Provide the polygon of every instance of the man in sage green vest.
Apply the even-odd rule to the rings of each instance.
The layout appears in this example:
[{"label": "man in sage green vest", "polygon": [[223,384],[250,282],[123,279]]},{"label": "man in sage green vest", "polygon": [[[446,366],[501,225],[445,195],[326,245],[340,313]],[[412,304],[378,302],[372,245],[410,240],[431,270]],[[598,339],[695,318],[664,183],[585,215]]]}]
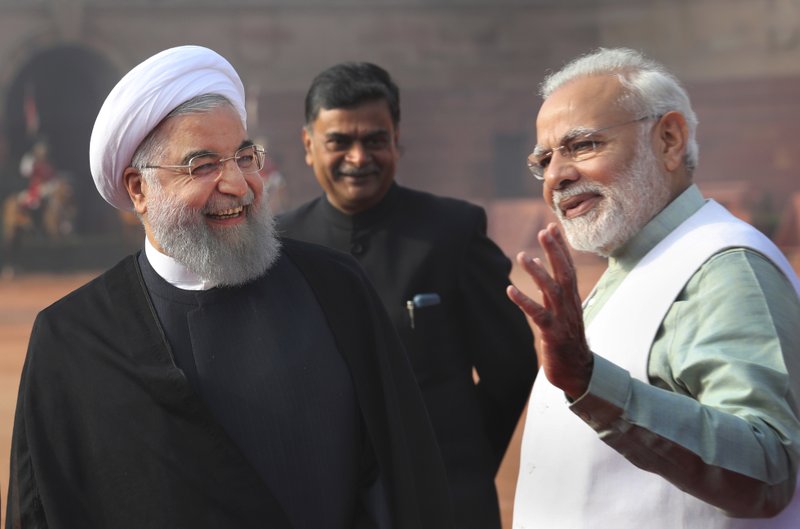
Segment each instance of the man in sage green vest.
[{"label": "man in sage green vest", "polygon": [[[697,119],[684,89],[662,66],[630,49],[601,49],[572,62],[546,79],[542,89],[544,101],[537,118],[537,145],[527,161],[532,173],[543,183],[544,198],[557,214],[565,235],[552,223],[537,236],[550,267],[521,253],[517,258],[543,294],[537,303],[512,285],[507,293],[536,324],[542,340],[540,363],[545,376],[537,377],[529,404],[515,505],[514,527],[581,528],[797,528],[800,506],[796,487],[800,442],[799,402],[800,396],[800,283],[785,258],[767,238],[713,201],[705,201],[691,179],[698,160]],[[566,240],[574,248],[608,257],[608,270],[583,305],[576,290],[576,277]]]}]

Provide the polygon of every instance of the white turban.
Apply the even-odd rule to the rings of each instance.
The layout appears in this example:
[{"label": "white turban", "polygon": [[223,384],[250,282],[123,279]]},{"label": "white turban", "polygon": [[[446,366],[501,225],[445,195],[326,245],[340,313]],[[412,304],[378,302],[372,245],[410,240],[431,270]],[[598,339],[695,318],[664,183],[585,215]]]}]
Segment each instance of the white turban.
[{"label": "white turban", "polygon": [[198,46],[182,46],[165,50],[142,62],[122,78],[109,94],[100,110],[91,135],[90,146],[90,169],[98,191],[105,200],[118,209],[132,210],[132,203],[123,182],[123,172],[130,166],[134,152],[151,131],[176,107],[196,96],[211,93],[219,94],[230,100],[240,116],[242,123],[246,127],[246,116],[243,85],[236,72],[228,61],[212,50]]}]

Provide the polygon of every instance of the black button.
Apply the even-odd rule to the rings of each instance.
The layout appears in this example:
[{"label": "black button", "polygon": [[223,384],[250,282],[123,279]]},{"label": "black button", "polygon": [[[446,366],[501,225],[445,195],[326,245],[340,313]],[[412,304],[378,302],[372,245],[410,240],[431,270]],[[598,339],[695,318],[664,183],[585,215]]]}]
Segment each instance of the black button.
[{"label": "black button", "polygon": [[365,246],[360,243],[353,243],[351,247],[351,254],[354,255],[358,255],[362,254],[365,250]]}]

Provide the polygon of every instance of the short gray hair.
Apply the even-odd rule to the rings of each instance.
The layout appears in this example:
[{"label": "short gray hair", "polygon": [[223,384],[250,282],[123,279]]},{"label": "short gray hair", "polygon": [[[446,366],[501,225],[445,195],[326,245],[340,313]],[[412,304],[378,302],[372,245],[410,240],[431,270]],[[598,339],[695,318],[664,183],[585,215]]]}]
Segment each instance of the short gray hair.
[{"label": "short gray hair", "polygon": [[626,92],[616,102],[623,108],[638,116],[661,115],[670,111],[680,112],[687,122],[688,136],[684,164],[690,175],[696,169],[699,158],[699,149],[696,139],[698,120],[690,102],[688,94],[677,79],[660,64],[631,49],[623,48],[598,48],[597,50],[573,60],[556,72],[548,75],[540,86],[540,94],[545,100],[557,89],[571,81],[578,78],[603,75],[616,75]]}]

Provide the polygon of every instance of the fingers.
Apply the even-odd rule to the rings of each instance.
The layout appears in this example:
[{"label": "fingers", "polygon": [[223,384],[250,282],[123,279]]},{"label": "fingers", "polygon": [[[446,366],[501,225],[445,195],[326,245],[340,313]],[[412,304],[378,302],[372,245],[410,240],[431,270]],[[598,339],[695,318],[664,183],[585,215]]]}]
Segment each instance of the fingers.
[{"label": "fingers", "polygon": [[577,287],[577,278],[574,264],[567,244],[561,232],[554,223],[550,223],[547,227],[539,233],[538,238],[541,245],[545,252],[546,257],[553,272],[553,277],[556,283],[560,286],[560,290],[564,292],[580,303],[580,297]]},{"label": "fingers", "polygon": [[540,328],[546,328],[552,325],[553,317],[552,312],[520,291],[517,287],[510,285],[506,291],[508,296],[523,312],[529,316],[534,323]]},{"label": "fingers", "polygon": [[552,279],[539,258],[532,258],[522,251],[517,256],[517,262],[532,278],[540,288],[547,285]]},{"label": "fingers", "polygon": [[509,298],[524,312],[533,318],[537,316],[542,309],[541,305],[537,303],[529,297],[520,291],[517,287],[511,285],[507,287],[506,292]]},{"label": "fingers", "polygon": [[537,325],[549,325],[552,321],[562,319],[568,321],[575,319],[575,314],[581,315],[581,301],[577,286],[577,276],[567,243],[555,223],[552,223],[538,233],[538,239],[552,271],[552,276],[539,258],[533,259],[523,252],[518,253],[516,261],[531,277],[541,293],[541,304],[535,303],[517,290],[509,291],[509,297],[527,314],[532,317]]},{"label": "fingers", "polygon": [[538,235],[538,239],[541,246],[544,250],[546,256],[556,278],[561,275],[573,272],[574,268],[570,253],[561,233],[553,222],[544,229],[540,231]]},{"label": "fingers", "polygon": [[537,303],[513,286],[508,287],[507,296],[524,311],[538,328],[540,363],[548,380],[574,398],[584,393],[592,372],[592,356],[585,339],[582,307],[577,287],[577,276],[567,243],[555,224],[550,224],[537,235],[552,273],[550,273],[540,259],[533,259],[521,251],[517,256],[517,261],[524,271],[529,274],[540,291],[542,303]]}]

